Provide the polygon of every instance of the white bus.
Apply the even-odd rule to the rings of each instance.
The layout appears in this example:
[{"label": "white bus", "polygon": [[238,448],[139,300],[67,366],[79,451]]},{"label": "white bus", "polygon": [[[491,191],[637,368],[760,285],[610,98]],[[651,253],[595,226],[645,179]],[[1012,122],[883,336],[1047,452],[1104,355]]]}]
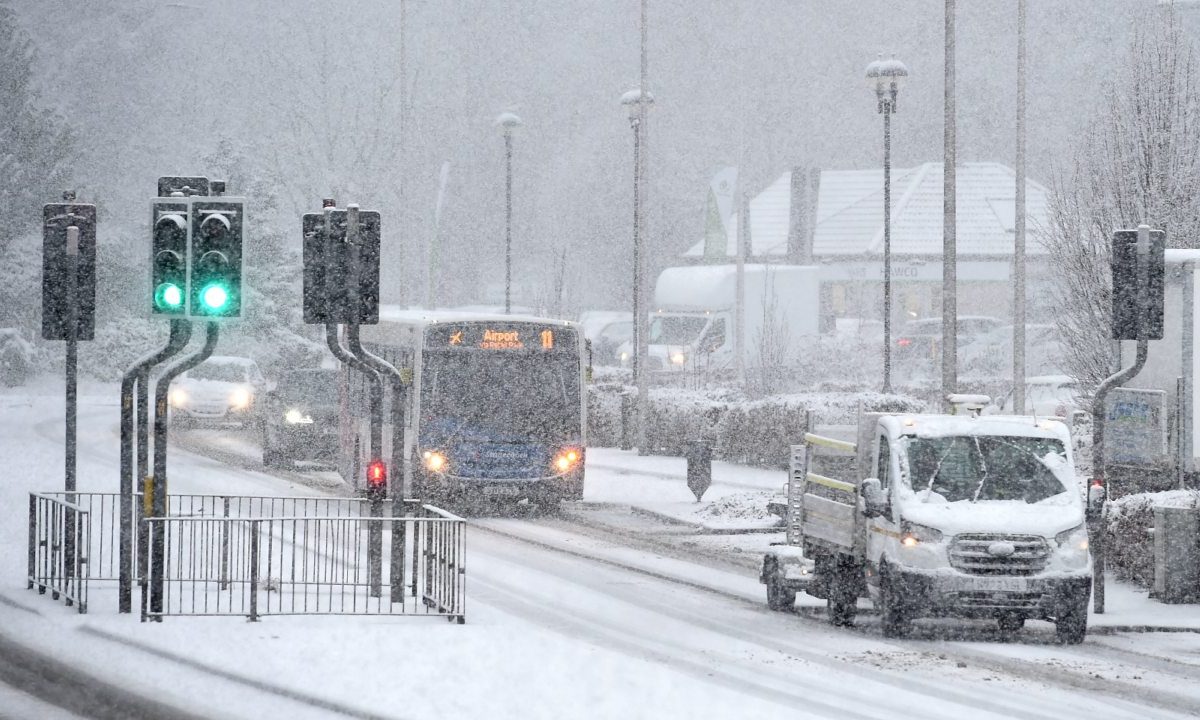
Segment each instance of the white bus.
[{"label": "white bus", "polygon": [[[364,347],[402,371],[407,391],[405,446],[410,476],[404,480],[409,496],[429,501],[473,505],[483,500],[529,501],[544,506],[583,498],[588,356],[584,339],[573,322],[538,317],[467,312],[406,310],[383,306],[378,324],[360,327]],[[367,385],[359,373],[344,367],[340,473],[355,489],[361,485],[362,470],[370,460]],[[383,458],[390,458],[391,425],[385,425]],[[385,424],[391,417],[385,406]]]}]

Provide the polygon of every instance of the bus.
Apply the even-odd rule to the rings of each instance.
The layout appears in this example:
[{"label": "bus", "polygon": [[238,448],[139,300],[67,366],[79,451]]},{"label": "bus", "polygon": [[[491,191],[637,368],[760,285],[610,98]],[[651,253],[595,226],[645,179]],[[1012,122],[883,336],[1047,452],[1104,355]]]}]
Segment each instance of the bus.
[{"label": "bus", "polygon": [[[541,317],[467,312],[407,310],[383,305],[378,324],[359,328],[364,347],[400,370],[406,384],[405,445],[408,471],[404,486],[408,495],[427,502],[474,506],[486,501],[529,502],[548,509],[563,500],[583,499],[586,435],[586,383],[588,368],[586,341],[574,323]],[[367,383],[360,374],[344,366],[340,472],[352,487],[360,487],[361,470],[370,461]],[[390,411],[384,406],[384,460],[391,457]]]}]

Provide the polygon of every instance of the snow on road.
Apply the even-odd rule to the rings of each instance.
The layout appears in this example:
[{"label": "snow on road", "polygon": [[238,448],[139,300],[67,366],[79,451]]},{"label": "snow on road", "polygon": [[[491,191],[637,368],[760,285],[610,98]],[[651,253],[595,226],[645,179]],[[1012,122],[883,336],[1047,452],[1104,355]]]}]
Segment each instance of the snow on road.
[{"label": "snow on road", "polygon": [[[802,616],[819,612],[810,598],[796,614],[768,612],[753,574],[694,563],[570,528],[565,520],[487,520],[468,528],[467,626],[427,618],[383,617],[269,617],[255,624],[240,618],[168,618],[160,625],[113,613],[112,590],[94,584],[92,611],[86,617],[25,589],[23,566],[28,489],[57,489],[61,481],[61,398],[0,395],[0,454],[6,469],[0,497],[8,510],[0,520],[0,598],[37,610],[45,627],[16,631],[25,642],[44,642],[61,657],[109,680],[186,705],[193,712],[224,717],[278,716],[284,707],[317,716],[542,718],[917,717],[944,718],[1184,717],[1200,713],[1200,694],[1181,686],[1183,677],[1196,687],[1196,667],[1153,658],[1138,666],[1136,652],[1195,655],[1187,645],[1123,635],[1071,649],[1032,643],[956,642],[936,628],[910,642],[879,639],[867,614],[859,631],[838,630]],[[588,501],[688,503],[675,459],[644,459],[614,451],[589,451]],[[116,390],[108,387],[81,397],[79,489],[113,491],[117,482]],[[270,475],[240,469],[192,453],[172,450],[170,464],[173,491],[285,495],[315,494],[309,487]],[[783,473],[716,468],[712,499],[774,489]],[[1089,672],[1142,692],[1104,693],[1082,679]],[[0,602],[6,634],[26,615]]]}]

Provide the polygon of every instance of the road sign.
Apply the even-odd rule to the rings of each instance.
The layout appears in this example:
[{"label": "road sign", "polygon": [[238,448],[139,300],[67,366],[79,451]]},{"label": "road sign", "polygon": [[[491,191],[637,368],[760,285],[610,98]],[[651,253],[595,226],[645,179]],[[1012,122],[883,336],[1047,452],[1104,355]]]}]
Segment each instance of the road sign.
[{"label": "road sign", "polygon": [[1163,466],[1167,461],[1166,392],[1161,390],[1134,389],[1117,387],[1112,389],[1105,399],[1106,413],[1103,447],[1105,464],[1146,468]]}]

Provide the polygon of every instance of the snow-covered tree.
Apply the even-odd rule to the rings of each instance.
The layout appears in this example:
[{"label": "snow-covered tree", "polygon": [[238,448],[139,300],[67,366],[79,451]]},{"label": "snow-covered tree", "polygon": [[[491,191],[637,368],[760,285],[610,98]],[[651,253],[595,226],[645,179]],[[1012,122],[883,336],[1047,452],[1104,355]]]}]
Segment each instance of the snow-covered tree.
[{"label": "snow-covered tree", "polygon": [[1149,14],[1135,29],[1128,51],[1111,66],[1111,78],[1100,95],[1103,105],[1076,144],[1068,173],[1061,174],[1055,184],[1045,236],[1056,276],[1054,280],[1057,320],[1068,370],[1086,386],[1095,386],[1112,372],[1110,243],[1113,229],[1132,228],[1142,223],[1167,230],[1169,247],[1200,247],[1200,207],[1195,200],[1200,192],[1200,91],[1197,87],[1195,51],[1173,9],[1165,8]]},{"label": "snow-covered tree", "polygon": [[0,219],[0,322],[0,326],[17,325],[31,329],[37,320],[40,279],[40,239],[41,205],[56,200],[69,183],[75,144],[71,132],[63,120],[44,106],[31,84],[34,73],[34,53],[28,36],[20,27],[13,12],[5,2],[0,1]]}]

